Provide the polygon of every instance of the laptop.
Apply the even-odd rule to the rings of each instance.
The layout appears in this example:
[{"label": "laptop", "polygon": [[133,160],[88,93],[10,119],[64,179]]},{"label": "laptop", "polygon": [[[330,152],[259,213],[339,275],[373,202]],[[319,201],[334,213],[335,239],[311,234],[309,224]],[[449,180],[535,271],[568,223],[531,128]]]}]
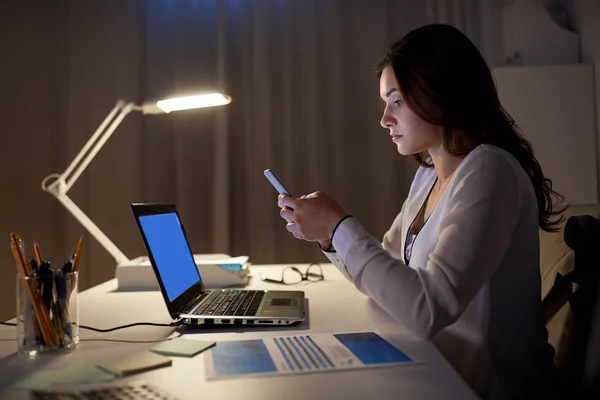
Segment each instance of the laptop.
[{"label": "laptop", "polygon": [[223,325],[286,326],[300,323],[305,320],[305,309],[304,292],[297,290],[284,291],[228,289],[207,290],[197,267],[182,224],[174,204],[141,203],[132,203],[131,207],[168,311],[172,318],[188,325]]}]

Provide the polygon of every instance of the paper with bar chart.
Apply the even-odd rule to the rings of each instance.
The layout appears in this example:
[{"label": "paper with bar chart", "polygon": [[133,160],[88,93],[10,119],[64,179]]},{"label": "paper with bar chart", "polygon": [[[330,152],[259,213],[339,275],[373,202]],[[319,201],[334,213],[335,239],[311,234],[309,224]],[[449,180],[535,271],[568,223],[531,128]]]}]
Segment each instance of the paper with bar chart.
[{"label": "paper with bar chart", "polygon": [[243,376],[324,372],[337,370],[415,364],[415,360],[374,332],[358,332],[356,333],[319,334],[277,337],[266,339],[235,341],[221,341],[210,351],[205,353],[205,367],[207,379],[233,378]]}]

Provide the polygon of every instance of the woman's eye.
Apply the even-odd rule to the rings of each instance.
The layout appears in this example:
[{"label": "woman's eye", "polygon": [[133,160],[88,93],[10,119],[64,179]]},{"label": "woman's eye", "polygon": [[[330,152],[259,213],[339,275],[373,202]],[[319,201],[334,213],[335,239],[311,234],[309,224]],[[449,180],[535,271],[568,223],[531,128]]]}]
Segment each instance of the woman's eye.
[{"label": "woman's eye", "polygon": [[402,100],[398,100],[394,101],[394,104],[398,107],[402,106],[404,103],[404,101]]}]

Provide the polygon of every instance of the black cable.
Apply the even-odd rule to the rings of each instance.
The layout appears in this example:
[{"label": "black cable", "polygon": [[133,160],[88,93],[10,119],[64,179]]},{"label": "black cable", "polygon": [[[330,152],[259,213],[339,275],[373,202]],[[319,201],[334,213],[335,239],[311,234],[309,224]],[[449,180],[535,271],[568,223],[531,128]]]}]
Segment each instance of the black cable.
[{"label": "black cable", "polygon": [[[160,326],[171,327],[178,326],[182,324],[182,320],[180,320],[167,324],[154,323],[146,322],[139,322],[115,327],[106,329],[95,328],[83,325],[79,325],[80,328],[94,331],[104,333],[122,329],[131,327],[136,326],[144,325],[149,326]],[[16,324],[14,323],[0,322],[1,325],[16,326]]]},{"label": "black cable", "polygon": [[106,329],[95,328],[83,325],[79,325],[80,328],[85,329],[91,330],[97,332],[105,333],[126,328],[143,325],[148,326],[160,326],[171,327],[178,326],[182,324],[181,320],[167,324],[156,323],[144,322],[139,322],[115,327]]},{"label": "black cable", "polygon": [[116,339],[112,339],[92,338],[80,339],[80,342],[93,342],[97,341],[102,342],[108,342],[131,343],[156,343],[170,341],[177,338],[183,336],[182,332],[177,334],[179,335],[163,339],[153,340],[132,340]]}]

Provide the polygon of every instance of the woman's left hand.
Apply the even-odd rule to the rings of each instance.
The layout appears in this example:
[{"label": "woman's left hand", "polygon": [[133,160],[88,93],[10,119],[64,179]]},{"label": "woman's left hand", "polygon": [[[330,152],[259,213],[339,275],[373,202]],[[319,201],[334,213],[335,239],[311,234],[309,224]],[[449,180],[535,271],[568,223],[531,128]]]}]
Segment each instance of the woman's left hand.
[{"label": "woman's left hand", "polygon": [[286,229],[293,234],[296,238],[308,241],[324,241],[330,239],[334,229],[340,220],[348,214],[337,202],[322,192],[315,192],[296,200],[293,196],[279,195],[277,204],[281,207],[280,216],[287,221]]}]

